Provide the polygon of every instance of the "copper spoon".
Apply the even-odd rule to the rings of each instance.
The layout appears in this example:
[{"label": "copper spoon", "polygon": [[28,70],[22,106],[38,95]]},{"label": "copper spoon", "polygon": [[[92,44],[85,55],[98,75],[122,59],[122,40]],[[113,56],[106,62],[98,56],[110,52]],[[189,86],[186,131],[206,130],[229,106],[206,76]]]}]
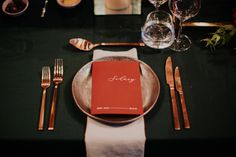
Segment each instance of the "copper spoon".
[{"label": "copper spoon", "polygon": [[145,46],[145,44],[143,43],[137,42],[139,43],[98,43],[94,44],[91,42],[87,40],[80,38],[72,38],[74,39],[70,39],[69,42],[70,44],[79,49],[85,51],[89,51],[98,46]]}]

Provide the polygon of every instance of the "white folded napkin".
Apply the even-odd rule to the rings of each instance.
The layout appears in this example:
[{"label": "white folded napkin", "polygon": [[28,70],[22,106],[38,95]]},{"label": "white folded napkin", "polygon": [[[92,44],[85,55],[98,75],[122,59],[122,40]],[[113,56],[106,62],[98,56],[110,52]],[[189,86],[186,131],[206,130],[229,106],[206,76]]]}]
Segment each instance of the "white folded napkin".
[{"label": "white folded napkin", "polygon": [[[87,117],[87,123],[85,135],[85,140],[87,157],[144,157],[145,143],[146,139],[145,132],[144,118],[141,118],[131,123],[123,125],[110,125],[102,123]],[[137,59],[137,50],[134,48],[128,51],[115,52],[100,50],[94,50],[93,60],[96,59],[108,56],[125,56],[135,58]]]}]

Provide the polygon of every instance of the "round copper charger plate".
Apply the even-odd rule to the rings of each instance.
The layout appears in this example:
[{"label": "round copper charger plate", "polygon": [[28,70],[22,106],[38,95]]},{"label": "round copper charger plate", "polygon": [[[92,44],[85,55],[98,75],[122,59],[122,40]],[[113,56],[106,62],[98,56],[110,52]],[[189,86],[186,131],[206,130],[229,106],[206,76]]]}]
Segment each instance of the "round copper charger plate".
[{"label": "round copper charger plate", "polygon": [[[156,103],[159,96],[160,90],[160,83],[159,79],[152,69],[146,64],[143,62],[139,60],[131,58],[125,57],[120,57],[116,56],[114,57],[107,57],[92,61],[83,66],[80,70],[76,73],[72,82],[72,94],[76,104],[80,110],[88,116],[96,120],[98,120],[102,122],[109,123],[122,124],[131,122],[136,120],[142,117],[148,113],[154,106]],[[136,61],[140,63],[140,74],[142,94],[143,103],[143,114],[139,115],[114,115],[116,114],[108,115],[104,114],[100,115],[94,115],[90,114],[91,99],[92,81],[92,71],[91,69],[93,62],[98,61],[122,61],[120,60],[131,61]]]}]

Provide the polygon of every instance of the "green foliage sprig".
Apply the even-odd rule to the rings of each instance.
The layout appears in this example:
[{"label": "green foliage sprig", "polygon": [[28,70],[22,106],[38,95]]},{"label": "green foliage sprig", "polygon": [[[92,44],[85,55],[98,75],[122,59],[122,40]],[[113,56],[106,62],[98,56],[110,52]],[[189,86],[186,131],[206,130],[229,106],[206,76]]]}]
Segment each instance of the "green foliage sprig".
[{"label": "green foliage sprig", "polygon": [[225,25],[220,27],[215,31],[217,32],[211,33],[211,37],[209,38],[202,39],[201,41],[206,42],[206,47],[211,47],[209,48],[213,51],[218,47],[228,44],[235,34],[236,32],[236,28],[232,25]]}]

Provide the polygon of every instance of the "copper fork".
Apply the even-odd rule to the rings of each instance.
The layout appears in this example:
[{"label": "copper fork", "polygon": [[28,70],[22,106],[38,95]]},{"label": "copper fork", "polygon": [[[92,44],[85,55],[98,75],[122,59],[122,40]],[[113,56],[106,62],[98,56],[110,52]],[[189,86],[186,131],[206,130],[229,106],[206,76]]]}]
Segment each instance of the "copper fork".
[{"label": "copper fork", "polygon": [[50,67],[48,66],[43,66],[42,69],[42,73],[41,84],[42,90],[43,88],[42,93],[41,104],[39,118],[38,126],[38,130],[43,130],[44,120],[45,107],[46,91],[47,89],[50,85]]},{"label": "copper fork", "polygon": [[57,97],[57,93],[59,85],[60,84],[62,83],[63,79],[63,59],[55,59],[54,66],[54,79],[53,77],[54,86],[52,102],[50,114],[50,116],[48,130],[54,130],[55,118],[56,107]]}]

